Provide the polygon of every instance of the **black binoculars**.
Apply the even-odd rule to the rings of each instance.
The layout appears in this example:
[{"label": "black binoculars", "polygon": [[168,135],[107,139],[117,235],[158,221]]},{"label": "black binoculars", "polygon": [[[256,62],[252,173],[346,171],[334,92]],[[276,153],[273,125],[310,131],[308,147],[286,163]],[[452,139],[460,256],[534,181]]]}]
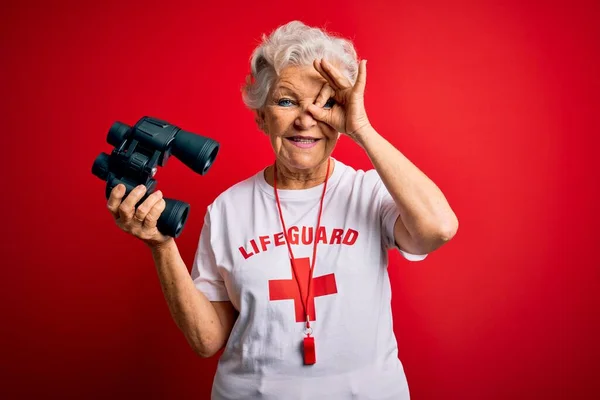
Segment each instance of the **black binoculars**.
[{"label": "black binoculars", "polygon": [[[173,155],[198,174],[203,175],[208,171],[215,159],[219,150],[219,143],[211,139],[181,129],[165,121],[146,116],[144,116],[133,127],[117,121],[110,127],[106,142],[115,147],[111,154],[101,153],[95,160],[92,167],[92,173],[99,178],[107,182],[105,194],[108,199],[113,188],[119,184],[124,184],[126,188],[125,198],[135,187],[141,184],[145,185],[147,190],[143,198],[136,204],[136,208],[150,195],[155,191],[157,182],[153,178],[157,171],[157,166],[165,166],[169,156]],[[181,233],[188,217],[190,207],[188,203],[173,199],[164,198],[167,206],[157,221],[157,229],[166,236],[178,237]]]}]

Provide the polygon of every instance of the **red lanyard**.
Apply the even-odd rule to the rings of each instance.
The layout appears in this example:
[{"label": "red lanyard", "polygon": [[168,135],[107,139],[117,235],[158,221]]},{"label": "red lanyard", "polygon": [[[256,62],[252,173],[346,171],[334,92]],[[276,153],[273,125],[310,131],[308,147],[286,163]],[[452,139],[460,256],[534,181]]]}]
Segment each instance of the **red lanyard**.
[{"label": "red lanyard", "polygon": [[330,166],[330,157],[328,160],[326,176],[320,203],[316,229],[313,236],[314,240],[312,263],[309,274],[307,292],[305,296],[302,295],[302,291],[295,264],[295,260],[290,243],[282,212],[277,190],[277,171],[276,162],[274,165],[274,188],[275,196],[280,218],[283,228],[283,232],[291,258],[292,269],[297,283],[304,312],[306,316],[306,336],[304,340],[304,358],[305,364],[314,364],[316,361],[314,339],[311,335],[312,331],[310,324],[308,312],[308,303],[316,258],[317,246],[317,239],[323,207],[323,203],[328,181]]}]

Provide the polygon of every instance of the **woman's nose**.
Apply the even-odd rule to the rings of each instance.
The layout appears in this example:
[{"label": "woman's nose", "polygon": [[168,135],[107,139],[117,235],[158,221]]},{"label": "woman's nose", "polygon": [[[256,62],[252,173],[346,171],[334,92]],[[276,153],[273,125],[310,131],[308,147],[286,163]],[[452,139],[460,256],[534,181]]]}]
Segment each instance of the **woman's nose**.
[{"label": "woman's nose", "polygon": [[307,107],[302,107],[300,113],[296,118],[294,123],[297,128],[302,130],[306,130],[311,128],[315,126],[317,122],[312,115],[307,109]]}]

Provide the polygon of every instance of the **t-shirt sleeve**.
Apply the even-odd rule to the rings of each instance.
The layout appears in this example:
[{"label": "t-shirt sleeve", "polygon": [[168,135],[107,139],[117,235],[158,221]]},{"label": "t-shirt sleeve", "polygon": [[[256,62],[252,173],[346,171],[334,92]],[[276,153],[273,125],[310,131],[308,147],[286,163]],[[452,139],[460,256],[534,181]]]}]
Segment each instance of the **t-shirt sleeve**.
[{"label": "t-shirt sleeve", "polygon": [[218,267],[212,244],[212,240],[213,230],[211,226],[210,213],[210,208],[206,213],[202,229],[191,272],[191,277],[197,289],[201,291],[210,301],[228,301],[229,298],[219,266]]},{"label": "t-shirt sleeve", "polygon": [[407,252],[400,248],[395,241],[394,234],[394,226],[396,221],[400,215],[400,213],[391,195],[381,180],[376,171],[373,171],[377,177],[375,193],[377,197],[377,201],[376,204],[379,204],[379,213],[382,226],[382,238],[385,248],[389,249],[393,248],[398,250],[404,258],[410,261],[423,261],[427,256],[427,254],[418,255]]}]

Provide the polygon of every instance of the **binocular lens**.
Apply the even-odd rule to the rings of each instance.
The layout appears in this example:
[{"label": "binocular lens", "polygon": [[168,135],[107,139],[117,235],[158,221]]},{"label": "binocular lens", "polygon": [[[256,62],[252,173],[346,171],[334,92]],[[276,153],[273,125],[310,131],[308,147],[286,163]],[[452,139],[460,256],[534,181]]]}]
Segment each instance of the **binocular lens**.
[{"label": "binocular lens", "polygon": [[209,138],[205,137],[182,130],[180,130],[176,136],[173,145],[173,155],[198,174],[204,175],[212,165],[217,155],[219,148],[219,143]]},{"label": "binocular lens", "polygon": [[119,146],[126,138],[130,128],[130,126],[117,121],[113,124],[109,130],[107,137],[107,142],[111,145],[115,147]]},{"label": "binocular lens", "polygon": [[162,213],[157,222],[157,227],[159,231],[165,235],[177,238],[181,233],[182,230],[185,225],[188,215],[190,206],[186,203],[173,199],[164,198],[166,205],[165,209]]},{"label": "binocular lens", "polygon": [[103,180],[107,180],[109,172],[109,160],[110,156],[105,153],[101,153],[95,160],[93,164],[92,171],[93,174]]}]

